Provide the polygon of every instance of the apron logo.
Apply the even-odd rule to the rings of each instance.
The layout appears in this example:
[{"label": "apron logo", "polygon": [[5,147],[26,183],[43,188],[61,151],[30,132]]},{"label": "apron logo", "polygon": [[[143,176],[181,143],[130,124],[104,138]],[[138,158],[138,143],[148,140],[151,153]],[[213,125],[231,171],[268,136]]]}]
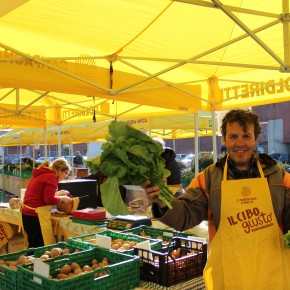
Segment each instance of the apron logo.
[{"label": "apron logo", "polygon": [[250,195],[251,193],[251,189],[248,187],[242,187],[241,190],[241,195],[245,197]]},{"label": "apron logo", "polygon": [[239,212],[234,216],[231,216],[227,217],[228,223],[229,221],[230,226],[241,225],[244,230],[245,233],[248,233],[263,229],[267,227],[273,226],[272,217],[272,212],[269,214],[262,212],[256,207],[255,208],[249,209]]},{"label": "apron logo", "polygon": [[256,200],[258,199],[255,197],[249,197],[252,193],[250,188],[245,186],[241,188],[241,193],[240,193],[242,197],[237,199],[237,202],[241,204],[251,204]]}]

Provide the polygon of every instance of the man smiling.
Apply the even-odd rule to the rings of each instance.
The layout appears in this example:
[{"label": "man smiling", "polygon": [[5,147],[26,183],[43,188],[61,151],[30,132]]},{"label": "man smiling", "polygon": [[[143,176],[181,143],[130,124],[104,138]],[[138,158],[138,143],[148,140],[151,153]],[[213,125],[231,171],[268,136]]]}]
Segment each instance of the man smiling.
[{"label": "man smiling", "polygon": [[284,248],[282,234],[290,231],[290,175],[271,158],[265,154],[259,154],[255,152],[258,136],[261,132],[257,115],[248,110],[230,110],[223,118],[221,129],[223,141],[228,153],[215,164],[209,166],[192,180],[184,195],[173,200],[171,210],[163,206],[162,202],[155,198],[160,193],[159,188],[155,186],[151,187],[148,180],[143,183],[148,199],[153,202],[152,209],[153,215],[169,226],[181,231],[194,227],[204,220],[208,220],[209,232],[209,254],[207,264],[204,271],[204,276],[207,289],[242,289],[246,290],[253,289],[257,290],[264,289],[290,289],[290,250]]}]

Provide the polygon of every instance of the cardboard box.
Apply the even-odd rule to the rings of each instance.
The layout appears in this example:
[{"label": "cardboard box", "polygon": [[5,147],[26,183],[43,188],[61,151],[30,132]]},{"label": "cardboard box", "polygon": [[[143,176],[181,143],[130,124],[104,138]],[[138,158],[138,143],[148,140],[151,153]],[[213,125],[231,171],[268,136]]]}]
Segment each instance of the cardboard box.
[{"label": "cardboard box", "polygon": [[7,254],[7,245],[6,245],[0,248],[0,256],[3,255]]},{"label": "cardboard box", "polygon": [[10,240],[9,238],[8,245],[8,253],[11,253],[21,251],[25,249],[24,239],[23,234],[16,234],[18,235],[14,235]]}]

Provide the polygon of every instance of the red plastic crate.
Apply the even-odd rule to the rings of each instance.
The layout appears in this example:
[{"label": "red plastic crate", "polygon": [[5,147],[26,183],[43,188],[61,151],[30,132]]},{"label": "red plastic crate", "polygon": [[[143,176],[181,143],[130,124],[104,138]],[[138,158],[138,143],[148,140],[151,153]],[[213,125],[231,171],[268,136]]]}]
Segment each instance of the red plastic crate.
[{"label": "red plastic crate", "polygon": [[84,209],[80,210],[77,210],[73,211],[73,218],[77,219],[93,221],[91,220],[98,220],[105,219],[106,217],[106,211],[102,210],[94,209]]}]

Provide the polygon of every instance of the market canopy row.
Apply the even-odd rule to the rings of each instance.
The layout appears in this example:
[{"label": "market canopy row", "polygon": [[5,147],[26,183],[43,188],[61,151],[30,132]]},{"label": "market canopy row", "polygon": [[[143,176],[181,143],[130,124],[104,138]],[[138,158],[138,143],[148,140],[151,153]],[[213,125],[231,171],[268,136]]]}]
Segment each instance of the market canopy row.
[{"label": "market canopy row", "polygon": [[194,0],[174,1],[166,0],[110,1],[104,0],[68,1],[11,0],[2,2],[0,8],[0,30],[1,34],[0,51],[0,119],[3,126],[47,127],[120,118],[131,118],[147,116],[162,116],[176,114],[194,114],[200,110],[213,111],[225,110],[235,107],[246,107],[285,101],[289,100],[289,65],[290,59],[289,36],[289,0],[270,0],[208,1]]},{"label": "market canopy row", "polygon": [[[0,146],[39,145],[57,145],[61,139],[61,144],[69,144],[93,142],[104,141],[106,136],[108,133],[108,126],[111,120],[105,120],[100,122],[79,123],[79,124],[60,126],[62,127],[53,126],[45,128],[17,128],[0,136]],[[189,115],[183,114],[181,115],[142,117],[138,118],[122,119],[120,120],[135,127],[153,137],[160,137],[164,139],[170,139],[191,138],[196,135],[196,127],[194,115]],[[198,136],[208,136],[213,134],[212,120],[211,116],[205,114],[198,116]]]}]

